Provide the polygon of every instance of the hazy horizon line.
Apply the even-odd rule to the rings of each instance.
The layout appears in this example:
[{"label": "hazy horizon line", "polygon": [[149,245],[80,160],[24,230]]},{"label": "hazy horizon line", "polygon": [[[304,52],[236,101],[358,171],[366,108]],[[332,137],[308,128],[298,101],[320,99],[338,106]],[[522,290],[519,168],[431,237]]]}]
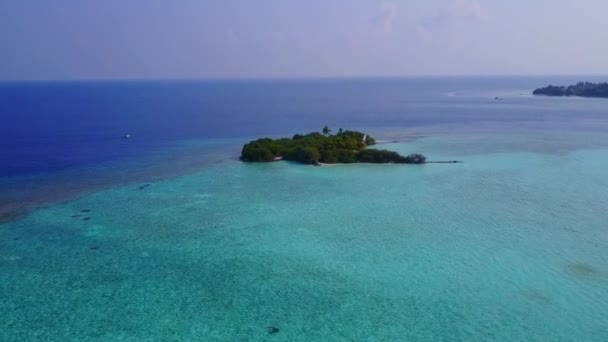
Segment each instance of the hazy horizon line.
[{"label": "hazy horizon line", "polygon": [[379,79],[426,79],[449,78],[499,78],[548,77],[608,77],[608,74],[571,73],[557,74],[548,74],[541,73],[537,74],[439,74],[417,75],[381,75],[359,76],[308,76],[246,77],[176,77],[158,78],[154,77],[144,78],[77,78],[53,79],[0,79],[0,83],[5,83],[70,82],[122,82],[165,81],[169,82],[190,81],[303,81],[326,80],[356,80]]}]

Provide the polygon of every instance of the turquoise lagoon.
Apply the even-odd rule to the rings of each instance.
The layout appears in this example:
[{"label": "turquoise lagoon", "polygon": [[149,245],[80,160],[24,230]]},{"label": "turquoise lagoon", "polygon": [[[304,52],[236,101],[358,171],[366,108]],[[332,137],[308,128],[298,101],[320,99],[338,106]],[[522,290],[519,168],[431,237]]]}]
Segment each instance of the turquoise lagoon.
[{"label": "turquoise lagoon", "polygon": [[[146,183],[126,182],[37,210],[16,221],[0,225],[0,341],[502,341],[607,341],[608,333],[608,137],[600,131],[539,130],[528,128],[504,131],[488,129],[459,134],[433,134],[416,139],[386,144],[382,147],[405,152],[422,152],[432,160],[459,159],[463,164],[411,166],[395,165],[343,165],[317,168],[287,163],[245,164],[228,155],[186,174]],[[238,151],[238,144],[231,142],[228,150]],[[406,134],[395,127],[390,134]],[[272,335],[268,327],[281,329]]]}]

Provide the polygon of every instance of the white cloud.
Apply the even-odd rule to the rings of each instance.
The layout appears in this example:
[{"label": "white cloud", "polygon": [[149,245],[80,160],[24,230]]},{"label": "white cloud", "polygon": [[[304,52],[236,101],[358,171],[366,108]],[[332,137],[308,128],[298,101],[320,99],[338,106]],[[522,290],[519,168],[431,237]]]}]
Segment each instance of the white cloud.
[{"label": "white cloud", "polygon": [[380,6],[380,8],[382,15],[382,28],[384,33],[391,33],[393,29],[393,22],[396,14],[397,8],[396,4],[387,1],[383,1]]},{"label": "white cloud", "polygon": [[426,12],[421,15],[415,30],[421,35],[428,35],[436,31],[441,31],[449,29],[460,22],[467,21],[476,21],[483,22],[487,20],[489,16],[487,10],[481,6],[477,0],[449,0],[442,6]]},{"label": "white cloud", "polygon": [[452,11],[455,16],[459,16],[465,18],[467,17],[475,19],[484,21],[488,19],[488,12],[481,6],[477,0],[456,0],[453,6]]}]

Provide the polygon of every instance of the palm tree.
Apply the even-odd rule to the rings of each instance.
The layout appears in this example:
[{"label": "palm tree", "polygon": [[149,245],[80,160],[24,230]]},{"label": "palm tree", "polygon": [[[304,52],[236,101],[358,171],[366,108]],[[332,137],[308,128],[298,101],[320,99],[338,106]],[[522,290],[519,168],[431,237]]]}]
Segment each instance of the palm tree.
[{"label": "palm tree", "polygon": [[322,131],[323,135],[328,136],[330,134],[331,130],[327,125],[322,129]]}]

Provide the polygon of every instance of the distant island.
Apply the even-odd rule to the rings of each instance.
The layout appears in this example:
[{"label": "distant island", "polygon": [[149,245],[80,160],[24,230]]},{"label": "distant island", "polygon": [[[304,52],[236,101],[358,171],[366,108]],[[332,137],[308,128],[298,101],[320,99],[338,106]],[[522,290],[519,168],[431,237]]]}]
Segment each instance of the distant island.
[{"label": "distant island", "polygon": [[285,160],[314,165],[345,163],[390,163],[413,164],[422,164],[426,162],[426,157],[420,154],[411,154],[407,156],[403,156],[396,152],[378,149],[367,149],[366,147],[375,144],[375,139],[368,135],[357,131],[346,131],[340,128],[336,134],[330,134],[332,130],[325,126],[321,132],[313,132],[303,135],[297,134],[290,138],[273,139],[265,138],[252,141],[244,145],[241,155],[241,160],[248,162],[269,162],[281,160]]},{"label": "distant island", "polygon": [[565,87],[563,86],[556,86],[550,85],[546,87],[534,90],[533,95],[559,96],[569,96],[592,97],[608,98],[608,83],[599,83],[579,82],[578,84]]}]

